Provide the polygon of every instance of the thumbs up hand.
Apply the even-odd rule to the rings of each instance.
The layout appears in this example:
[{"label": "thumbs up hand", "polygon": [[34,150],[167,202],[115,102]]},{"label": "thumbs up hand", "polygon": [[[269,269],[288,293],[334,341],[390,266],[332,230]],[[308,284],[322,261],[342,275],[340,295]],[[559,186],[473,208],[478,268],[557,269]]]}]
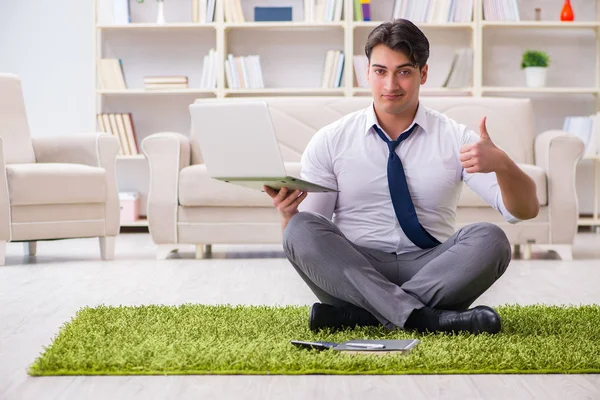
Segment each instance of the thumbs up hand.
[{"label": "thumbs up hand", "polygon": [[496,147],[489,136],[486,126],[486,117],[483,117],[480,123],[480,139],[478,142],[465,145],[460,148],[460,160],[464,169],[468,173],[479,173],[497,172],[505,167],[507,155],[501,150]]}]

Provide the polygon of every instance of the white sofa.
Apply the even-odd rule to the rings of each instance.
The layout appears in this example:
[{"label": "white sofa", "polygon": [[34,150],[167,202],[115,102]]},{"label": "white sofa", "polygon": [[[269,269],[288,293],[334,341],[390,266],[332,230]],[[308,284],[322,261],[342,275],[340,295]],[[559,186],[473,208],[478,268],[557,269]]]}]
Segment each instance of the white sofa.
[{"label": "white sofa", "polygon": [[34,256],[36,252],[36,242],[40,240],[92,237],[99,237],[101,258],[107,260],[114,258],[115,239],[119,232],[119,206],[116,176],[116,159],[120,144],[116,138],[105,133],[84,133],[72,136],[31,138],[20,78],[12,74],[0,74],[0,265],[4,265],[6,242],[22,242],[26,244],[26,253]]},{"label": "white sofa", "polygon": [[[511,225],[465,185],[459,203],[457,213],[457,227],[477,221],[488,221],[498,225],[505,231],[512,245],[532,244],[551,245],[566,259],[571,258],[571,247],[577,229],[578,205],[575,189],[575,174],[576,164],[583,154],[583,142],[559,130],[543,132],[535,136],[532,107],[528,99],[477,97],[422,97],[422,104],[440,111],[477,132],[480,118],[485,115],[492,140],[510,156],[536,182],[540,208],[539,215],[534,219]],[[160,245],[158,257],[164,257],[167,252],[181,245],[196,245],[198,258],[213,244],[252,244],[281,243],[282,235],[279,215],[272,205],[272,200],[264,193],[210,179],[203,163],[201,151],[193,135],[189,137],[176,133],[164,132],[152,135],[143,140],[142,147],[150,166],[150,188],[147,207],[150,232],[155,243]],[[264,99],[268,102],[284,160],[289,173],[299,174],[301,154],[312,136],[318,129],[348,113],[367,106],[371,101],[369,97],[346,98],[342,97],[276,97]]]}]

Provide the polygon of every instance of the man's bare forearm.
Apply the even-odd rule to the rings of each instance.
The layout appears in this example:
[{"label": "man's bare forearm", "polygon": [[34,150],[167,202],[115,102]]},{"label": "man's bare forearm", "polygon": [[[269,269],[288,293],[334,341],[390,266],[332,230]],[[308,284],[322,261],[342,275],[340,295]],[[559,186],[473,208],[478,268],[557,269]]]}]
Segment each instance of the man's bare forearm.
[{"label": "man's bare forearm", "polygon": [[496,171],[497,178],[501,191],[504,203],[508,211],[517,218],[524,220],[534,218],[538,215],[539,209],[539,202],[537,198],[535,182],[524,172],[507,156],[503,167]]}]

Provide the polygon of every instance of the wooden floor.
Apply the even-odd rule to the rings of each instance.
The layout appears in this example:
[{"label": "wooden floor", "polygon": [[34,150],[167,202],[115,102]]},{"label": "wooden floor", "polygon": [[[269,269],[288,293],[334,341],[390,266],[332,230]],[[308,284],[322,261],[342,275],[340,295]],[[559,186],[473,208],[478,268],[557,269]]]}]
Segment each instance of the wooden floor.
[{"label": "wooden floor", "polygon": [[[122,234],[117,241],[117,260],[109,262],[99,261],[98,241],[93,239],[44,242],[38,243],[38,257],[24,257],[21,244],[8,244],[6,266],[0,267],[0,400],[49,399],[221,399],[365,399],[369,398],[440,399],[600,399],[600,379],[598,375],[518,375],[414,376],[237,376],[51,377],[35,378],[27,376],[26,369],[51,341],[61,325],[70,320],[81,306],[115,305],[203,303],[260,304],[276,305],[295,304],[310,304],[316,300],[284,258],[280,246],[238,247],[214,247],[212,260],[194,260],[192,247],[168,260],[155,261],[153,243],[147,234]],[[495,305],[510,303],[587,304],[600,302],[600,234],[582,233],[577,236],[573,261],[563,262],[550,253],[536,253],[534,261],[513,260],[506,273],[477,303]]]}]

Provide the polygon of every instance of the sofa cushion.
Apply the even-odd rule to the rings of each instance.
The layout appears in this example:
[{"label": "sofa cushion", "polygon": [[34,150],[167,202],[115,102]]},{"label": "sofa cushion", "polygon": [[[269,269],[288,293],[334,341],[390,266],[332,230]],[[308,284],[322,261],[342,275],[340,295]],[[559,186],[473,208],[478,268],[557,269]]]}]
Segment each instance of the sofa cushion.
[{"label": "sofa cushion", "polygon": [[[541,207],[547,205],[547,177],[545,171],[540,167],[528,164],[517,164],[527,175],[533,179],[536,185],[537,196]],[[488,207],[489,205],[478,195],[474,192],[464,183],[462,192],[459,200],[458,207]]]},{"label": "sofa cushion", "polygon": [[103,168],[93,167],[77,164],[53,163],[38,163],[34,164],[18,164],[6,165],[8,186],[11,205],[75,204],[80,203],[101,203],[106,201],[106,173]]}]

